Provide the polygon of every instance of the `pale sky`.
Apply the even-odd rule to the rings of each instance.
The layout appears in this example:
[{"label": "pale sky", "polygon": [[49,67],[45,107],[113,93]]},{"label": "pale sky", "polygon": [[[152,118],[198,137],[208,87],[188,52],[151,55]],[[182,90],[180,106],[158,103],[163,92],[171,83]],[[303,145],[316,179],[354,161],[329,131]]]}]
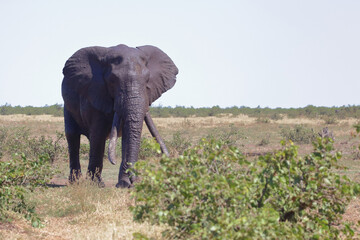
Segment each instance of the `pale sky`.
[{"label": "pale sky", "polygon": [[66,60],[78,49],[89,46],[113,46],[121,43],[133,47],[144,45],[155,45],[168,54],[179,68],[176,85],[152,105],[208,107],[216,105],[223,107],[237,106],[264,107],[303,107],[307,105],[324,106],[360,105],[360,1],[356,0],[281,0],[247,0],[221,0],[217,1],[205,0],[173,1],[167,0],[117,1],[33,0],[0,0],[0,53],[0,104],[43,106],[63,102],[61,94],[62,69]]}]

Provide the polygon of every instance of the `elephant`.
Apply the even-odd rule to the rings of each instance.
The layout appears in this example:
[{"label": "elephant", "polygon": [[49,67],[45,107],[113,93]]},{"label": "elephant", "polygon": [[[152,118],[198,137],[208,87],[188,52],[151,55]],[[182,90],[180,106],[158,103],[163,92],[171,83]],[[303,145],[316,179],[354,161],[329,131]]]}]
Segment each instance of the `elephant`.
[{"label": "elephant", "polygon": [[105,186],[101,177],[106,140],[109,139],[108,158],[112,164],[116,164],[116,157],[115,150],[118,137],[121,136],[122,150],[122,160],[119,171],[117,188],[127,188],[132,187],[137,178],[130,170],[137,160],[140,148],[142,128],[144,119],[150,132],[160,145],[162,152],[168,156],[168,151],[155,126],[149,112],[149,106],[165,92],[174,86],[178,69],[170,57],[157,47],[147,45],[134,48],[122,44],[111,47],[102,47],[96,46],[83,48],[74,53],[66,62],[63,69],[62,94],[64,102],[64,111],[65,133],[68,144],[70,163],[70,169],[69,182],[75,182],[81,177],[81,170],[79,158],[80,136],[84,135],[89,139],[90,147],[89,161],[87,174],[100,185]]}]

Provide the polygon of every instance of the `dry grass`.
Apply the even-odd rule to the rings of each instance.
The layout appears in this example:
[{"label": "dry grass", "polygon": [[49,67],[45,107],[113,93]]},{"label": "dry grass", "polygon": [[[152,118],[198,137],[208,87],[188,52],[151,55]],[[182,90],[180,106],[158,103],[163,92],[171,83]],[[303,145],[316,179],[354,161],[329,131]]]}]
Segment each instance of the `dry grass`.
[{"label": "dry grass", "polygon": [[20,219],[11,224],[11,228],[0,228],[0,238],[5,239],[132,239],[133,232],[139,232],[155,239],[161,239],[161,232],[165,229],[162,227],[149,225],[148,223],[137,223],[132,220],[132,214],[128,208],[135,203],[131,198],[129,190],[122,190],[114,188],[104,188],[100,189],[87,181],[83,181],[79,184],[71,185],[66,187],[54,188],[43,191],[39,190],[30,196],[31,200],[36,204],[38,213],[43,216],[46,227],[42,228],[33,228],[27,223]]},{"label": "dry grass", "polygon": [[218,126],[226,124],[234,124],[247,125],[255,122],[256,120],[255,118],[251,118],[246,115],[240,115],[236,117],[223,116],[221,117],[196,117],[182,118],[178,117],[162,118],[154,118],[154,122],[161,128],[172,128],[176,127],[176,128],[189,126],[187,127],[195,126],[199,127],[199,126],[207,128],[212,127]]},{"label": "dry grass", "polygon": [[0,121],[20,122],[23,121],[30,122],[28,121],[45,122],[63,122],[63,117],[55,117],[51,115],[28,115],[20,114],[17,114],[13,115],[0,115]]},{"label": "dry grass", "polygon": [[[250,117],[246,115],[239,115],[235,117],[226,115],[222,115],[217,117],[192,117],[184,118],[180,117],[158,118],[154,118],[154,120],[157,124],[158,127],[170,127],[172,128],[176,126],[179,127],[186,125],[200,125],[206,127],[213,127],[218,125],[231,124],[236,124],[247,125],[252,124],[257,122],[257,118]],[[4,123],[5,122],[58,122],[63,123],[63,117],[55,117],[51,115],[31,115],[17,114],[15,115],[0,115],[0,122]],[[286,116],[281,119],[277,120],[270,120],[271,123],[284,124],[324,124],[324,119],[300,118],[287,118]],[[349,118],[347,119],[338,120],[338,124],[348,124],[352,125],[360,121],[354,118]]]},{"label": "dry grass", "polygon": [[32,136],[38,136],[42,135],[54,137],[56,136],[56,131],[63,132],[64,130],[64,121],[62,117],[54,117],[50,115],[26,115],[21,114],[17,115],[0,115],[0,126],[9,128],[20,127],[24,127],[29,128]]},{"label": "dry grass", "polygon": [[[251,125],[258,122],[258,118],[250,117],[246,115],[239,115],[235,117],[225,115],[220,117],[201,117],[177,118],[173,117],[167,118],[154,118],[154,122],[156,122],[157,126],[161,128],[188,127],[196,126],[197,127],[201,126],[202,127],[208,128],[226,125],[233,124],[243,126]],[[283,117],[282,119],[276,120],[267,120],[271,123],[278,124],[284,124],[293,125],[297,124],[314,125],[325,125],[324,121],[323,119],[301,118],[291,118]],[[359,121],[358,119],[350,118],[338,121],[338,125],[353,125]]]}]

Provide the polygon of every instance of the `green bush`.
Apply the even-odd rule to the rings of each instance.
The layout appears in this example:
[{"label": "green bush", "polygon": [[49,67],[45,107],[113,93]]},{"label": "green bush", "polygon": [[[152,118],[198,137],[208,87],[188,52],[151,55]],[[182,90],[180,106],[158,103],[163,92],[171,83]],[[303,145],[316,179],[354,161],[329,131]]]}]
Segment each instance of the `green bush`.
[{"label": "green bush", "polygon": [[248,162],[237,148],[225,144],[221,141],[202,139],[199,145],[186,151],[183,156],[174,159],[163,157],[160,162],[160,167],[147,162],[139,161],[136,167],[143,180],[136,185],[133,194],[137,203],[132,209],[135,220],[142,221],[147,220],[154,224],[168,224],[168,229],[163,233],[167,238],[184,239],[336,239],[341,235],[350,239],[354,233],[350,226],[340,222],[342,213],[351,198],[360,189],[347,178],[334,173],[333,169],[338,167],[336,162],[341,157],[340,153],[333,153],[332,139],[318,139],[314,144],[314,151],[303,158],[298,156],[297,146],[282,142],[283,148],[274,153],[259,157],[256,161]]},{"label": "green bush", "polygon": [[139,159],[141,159],[143,160],[150,157],[159,157],[161,153],[160,146],[156,141],[154,138],[142,138],[141,141],[140,149],[139,154]]},{"label": "green bush", "polygon": [[9,212],[17,212],[23,214],[32,224],[35,228],[41,226],[40,220],[34,211],[34,207],[28,204],[26,197],[27,192],[32,191],[39,186],[44,186],[52,177],[54,173],[50,164],[65,153],[64,138],[64,133],[57,133],[56,139],[41,137],[36,138],[30,137],[29,129],[25,128],[7,128],[1,127],[0,130],[0,215],[0,221],[5,221],[10,220]]},{"label": "green bush", "polygon": [[291,140],[293,142],[301,144],[308,144],[316,140],[317,136],[313,129],[307,128],[306,126],[302,125],[297,125],[293,128],[283,128],[280,133],[283,138],[287,140]]},{"label": "green bush", "polygon": [[17,155],[10,161],[0,161],[0,221],[5,221],[9,220],[9,211],[16,212],[23,214],[28,221],[29,219],[34,227],[39,227],[42,225],[40,220],[34,210],[34,206],[31,206],[27,201],[25,196],[28,191],[33,191],[36,187],[45,185],[52,177],[54,173],[51,167],[50,159],[48,155],[43,155],[33,159],[28,159],[23,153],[21,156]]}]

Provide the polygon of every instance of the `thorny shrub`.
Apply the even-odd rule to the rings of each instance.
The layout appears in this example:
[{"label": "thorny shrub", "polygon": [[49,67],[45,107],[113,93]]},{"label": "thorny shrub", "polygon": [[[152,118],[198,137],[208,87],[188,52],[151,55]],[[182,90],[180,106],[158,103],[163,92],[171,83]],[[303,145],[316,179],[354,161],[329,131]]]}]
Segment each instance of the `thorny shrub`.
[{"label": "thorny shrub", "polygon": [[178,131],[173,134],[171,141],[167,142],[166,143],[166,144],[169,148],[170,154],[173,155],[177,156],[178,155],[182,155],[184,151],[190,147],[191,146],[191,142],[185,137],[183,135],[181,132]]},{"label": "thorny shrub", "polygon": [[[312,153],[302,158],[298,154],[298,147],[291,142],[287,143],[281,142],[283,148],[273,153],[262,156],[252,162],[247,161],[241,152],[235,147],[229,146],[218,140],[212,139],[202,139],[198,146],[185,151],[184,155],[174,159],[163,156],[158,167],[150,163],[139,161],[136,168],[142,179],[135,187],[133,194],[136,204],[132,209],[135,220],[142,221],[147,220],[154,224],[166,224],[169,229],[163,232],[166,238],[187,239],[335,239],[341,236],[350,239],[354,233],[350,225],[341,222],[342,213],[350,200],[354,195],[359,193],[359,186],[352,182],[347,177],[336,174],[333,170],[340,167],[336,163],[341,156],[339,152],[334,152],[332,140],[328,138],[319,138],[313,143],[314,149]],[[147,239],[145,235],[134,234],[135,238]]]},{"label": "thorny shrub", "polygon": [[212,130],[212,132],[205,138],[211,139],[213,138],[218,139],[225,144],[229,146],[234,146],[239,144],[238,142],[241,140],[247,139],[247,136],[241,131],[233,124],[230,124],[228,129],[224,129],[216,128]]},{"label": "thorny shrub", "polygon": [[307,127],[303,125],[297,125],[293,128],[283,128],[280,133],[283,138],[299,144],[308,144],[316,140],[317,136],[317,135],[314,130]]},{"label": "thorny shrub", "polygon": [[21,154],[22,153],[29,157],[36,157],[39,155],[48,155],[51,162],[53,162],[62,156],[66,156],[67,152],[65,141],[65,137],[64,133],[56,132],[56,138],[53,140],[52,138],[43,136],[37,137],[31,137],[29,129],[25,127],[15,128],[10,128],[0,127],[0,157],[7,155],[12,155],[15,153]]}]

